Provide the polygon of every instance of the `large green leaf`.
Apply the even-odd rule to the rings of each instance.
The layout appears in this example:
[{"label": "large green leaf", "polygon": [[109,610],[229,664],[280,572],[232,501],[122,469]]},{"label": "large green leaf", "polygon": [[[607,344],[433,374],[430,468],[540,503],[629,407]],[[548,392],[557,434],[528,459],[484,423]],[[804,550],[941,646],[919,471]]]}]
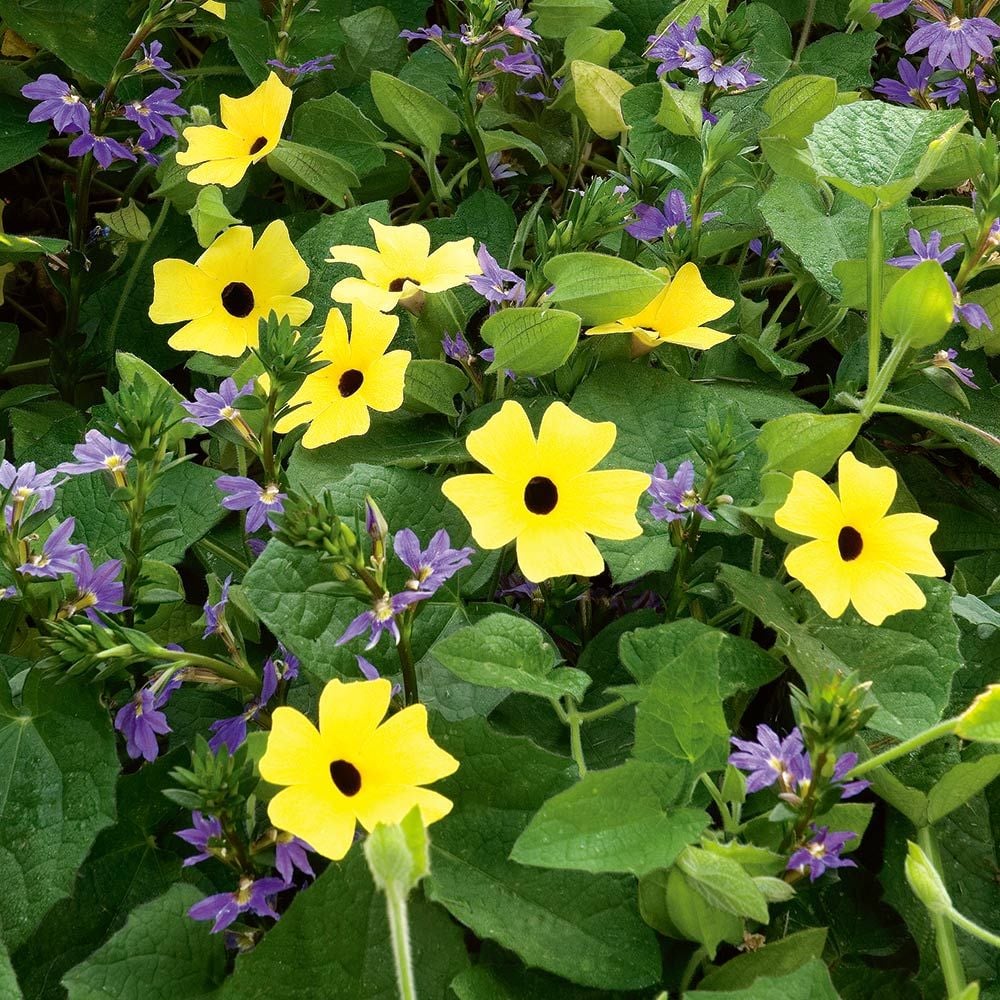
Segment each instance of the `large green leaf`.
[{"label": "large green leaf", "polygon": [[45,143],[49,131],[47,123],[31,123],[26,120],[29,106],[26,102],[2,95],[0,99],[0,172],[5,171],[29,159],[37,153]]},{"label": "large green leaf", "polygon": [[455,810],[432,828],[432,860],[427,892],[480,937],[492,939],[515,953],[525,962],[586,986],[624,990],[651,987],[660,980],[660,953],[651,930],[644,925],[636,909],[634,883],[614,875],[532,869],[510,860],[510,852],[529,819],[548,798],[569,786],[574,768],[568,760],[542,750],[525,738],[505,736],[493,730],[482,720],[470,720],[435,734],[441,744],[462,762],[456,775],[436,787],[455,801]]},{"label": "large green leaf", "polygon": [[730,991],[697,990],[683,994],[685,999],[698,1000],[839,1000],[839,996],[832,983],[826,965],[818,958],[810,961],[795,971],[778,977],[760,976],[748,988]]},{"label": "large green leaf", "polygon": [[386,134],[377,126],[353,103],[341,94],[334,93],[320,99],[307,101],[298,107],[293,116],[293,135],[296,142],[332,153],[351,165],[359,178],[385,165],[385,156],[377,144]]},{"label": "large green leaf", "polygon": [[404,138],[418,146],[426,149],[435,157],[440,151],[442,135],[457,133],[461,128],[460,120],[452,111],[430,94],[402,80],[379,71],[371,73],[372,96],[384,121]]},{"label": "large green leaf", "polygon": [[487,319],[481,330],[482,338],[495,349],[495,357],[488,370],[499,372],[511,369],[516,375],[539,376],[552,372],[567,360],[577,343],[580,331],[580,317],[571,312],[563,310],[528,307],[502,310]]},{"label": "large green leaf", "polygon": [[544,273],[554,287],[550,300],[566,309],[578,314],[585,325],[598,325],[636,314],[662,290],[665,283],[660,276],[624,259],[596,253],[571,253],[556,256],[545,265]]},{"label": "large green leaf", "polygon": [[267,163],[278,175],[320,195],[340,207],[344,207],[346,198],[351,188],[357,186],[359,179],[352,166],[341,158],[321,149],[281,139],[276,147],[267,157]]},{"label": "large green leaf", "polygon": [[25,682],[19,707],[12,704],[6,680],[0,676],[0,774],[5,776],[0,785],[0,884],[0,923],[5,943],[12,951],[24,942],[49,908],[70,891],[77,870],[98,833],[114,820],[114,784],[119,770],[115,741],[107,711],[98,702],[96,688],[71,683],[57,684],[32,671]]}]

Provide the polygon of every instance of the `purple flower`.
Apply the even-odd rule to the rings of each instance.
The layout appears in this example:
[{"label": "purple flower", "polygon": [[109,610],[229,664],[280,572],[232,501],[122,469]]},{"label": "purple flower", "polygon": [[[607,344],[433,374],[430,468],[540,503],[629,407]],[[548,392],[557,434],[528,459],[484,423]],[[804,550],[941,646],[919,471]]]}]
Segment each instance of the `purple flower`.
[{"label": "purple flower", "polygon": [[277,484],[272,483],[262,487],[246,477],[232,476],[219,476],[215,482],[216,487],[227,494],[220,503],[225,509],[235,511],[246,510],[246,531],[251,534],[261,528],[266,520],[270,528],[274,529],[273,515],[283,512],[283,500],[288,496],[280,492]]},{"label": "purple flower", "polygon": [[462,332],[458,331],[453,339],[448,333],[443,334],[442,345],[443,349],[446,356],[454,360],[461,361],[466,361],[472,357],[472,351]]},{"label": "purple flower", "polygon": [[[777,263],[783,250],[780,244],[774,246],[766,255],[765,261],[769,266]],[[763,256],[763,248],[762,241],[758,238],[754,238],[749,241],[748,248],[750,252],[759,257]]]},{"label": "purple flower", "polygon": [[12,502],[4,508],[8,526],[30,513],[49,509],[54,502],[56,485],[52,484],[58,470],[36,472],[35,462],[28,462],[18,468],[5,459],[0,463],[0,487],[10,491],[8,499]]},{"label": "purple flower", "polygon": [[[625,227],[627,232],[635,238],[643,241],[650,242],[660,239],[666,234],[673,235],[679,226],[691,227],[691,217],[685,197],[679,189],[672,189],[664,198],[662,210],[654,206],[643,203],[636,204],[633,209],[636,221]],[[714,217],[720,213],[709,213]]]},{"label": "purple flower", "polygon": [[159,694],[154,691],[154,682],[143,686],[136,695],[119,710],[114,721],[114,728],[123,734],[126,740],[126,751],[131,759],[143,758],[149,762],[155,760],[159,751],[156,736],[169,733],[171,729],[161,709],[167,704],[171,695],[181,684],[180,678],[171,678]]},{"label": "purple flower", "polygon": [[275,867],[286,883],[291,884],[296,869],[304,874],[314,878],[315,874],[309,861],[308,854],[312,849],[306,842],[290,834],[283,832],[279,832],[275,845]]},{"label": "purple flower", "polygon": [[528,49],[518,52],[505,54],[502,58],[494,60],[493,65],[501,72],[514,75],[525,80],[544,75],[544,69],[538,57],[533,51]]},{"label": "purple flower", "polygon": [[252,394],[254,387],[254,379],[250,379],[242,388],[237,388],[235,380],[230,377],[221,383],[217,392],[212,392],[200,387],[194,390],[195,401],[182,404],[190,415],[183,422],[195,424],[208,429],[223,420],[235,422],[240,419],[240,412],[236,405],[236,400],[244,396]]},{"label": "purple flower", "polygon": [[757,741],[753,742],[731,737],[731,742],[739,751],[730,755],[728,762],[735,767],[748,773],[746,790],[753,793],[780,781],[783,788],[788,789],[808,775],[808,758],[804,751],[801,734],[797,727],[782,741],[768,725],[758,725],[757,730]]},{"label": "purple flower", "polygon": [[900,14],[907,10],[910,4],[911,0],[887,0],[887,2],[882,2],[876,3],[870,6],[870,12],[882,19],[886,19]]},{"label": "purple flower", "polygon": [[151,70],[158,73],[176,87],[181,85],[181,79],[170,72],[171,64],[161,57],[162,43],[154,39],[147,47],[144,43],[141,47],[141,57],[137,57],[135,72],[140,74]]},{"label": "purple flower", "polygon": [[[356,659],[359,670],[366,680],[376,680],[380,678],[381,674],[375,666],[362,655],[356,654]],[[400,684],[393,684],[390,693],[392,698],[401,692],[402,688]]]},{"label": "purple flower", "polygon": [[407,528],[396,533],[394,540],[395,555],[410,569],[412,575],[405,585],[408,589],[429,596],[433,594],[460,569],[471,565],[470,556],[475,552],[474,548],[468,547],[457,549],[451,548],[448,532],[442,529],[435,533],[426,549],[421,550],[419,540],[414,532]]},{"label": "purple flower", "polygon": [[77,557],[77,562],[72,571],[77,589],[77,593],[72,603],[75,612],[82,610],[94,624],[101,625],[97,611],[109,614],[117,614],[127,610],[122,604],[124,593],[124,584],[118,578],[122,565],[121,560],[110,559],[95,568],[86,547],[81,547]]},{"label": "purple flower", "polygon": [[277,663],[273,658],[269,658],[264,665],[262,675],[262,687],[259,696],[246,704],[241,714],[219,720],[211,724],[210,729],[214,735],[209,741],[209,748],[216,754],[224,744],[231,755],[246,741],[248,722],[256,720],[260,712],[275,694],[279,679],[292,679],[297,676],[299,663],[296,657],[290,656],[281,646],[281,651],[289,658],[284,661],[283,678],[279,678]]},{"label": "purple flower", "polygon": [[906,42],[905,50],[908,55],[927,49],[927,60],[935,67],[943,67],[949,60],[953,68],[963,70],[969,66],[974,53],[986,58],[993,56],[993,38],[1000,37],[1000,26],[987,18],[979,17],[963,19],[953,15],[947,20],[932,20],[921,25]]},{"label": "purple flower", "polygon": [[655,519],[670,522],[681,519],[691,513],[695,513],[707,520],[715,520],[714,516],[702,502],[700,496],[694,489],[694,466],[690,460],[680,463],[673,477],[669,476],[663,463],[657,463],[653,471],[651,484],[647,491],[655,501],[650,508],[650,513]]},{"label": "purple flower", "polygon": [[961,295],[952,279],[947,277],[953,294],[954,308],[954,322],[963,322],[976,329],[986,326],[989,330],[993,328],[991,320],[985,310],[981,305],[974,303],[962,304]]},{"label": "purple flower", "polygon": [[501,26],[501,30],[511,35],[532,43],[540,41],[540,36],[531,30],[531,18],[525,15],[520,8],[514,7],[506,13]]},{"label": "purple flower", "polygon": [[647,58],[659,61],[656,72],[660,78],[667,73],[682,68],[693,55],[698,44],[697,33],[701,25],[701,16],[694,16],[685,26],[679,26],[676,21],[671,23],[663,33],[648,37],[649,46],[644,54]]},{"label": "purple flower", "polygon": [[400,32],[398,36],[410,41],[424,41],[441,40],[443,37],[443,29],[438,25],[430,25],[432,26],[411,30],[407,29]]},{"label": "purple flower", "polygon": [[698,80],[701,84],[713,84],[718,90],[725,91],[729,90],[740,91],[745,90],[763,81],[763,77],[750,71],[748,62],[741,56],[735,63],[726,64],[706,47],[698,44],[691,56],[684,64],[685,68],[696,71]]},{"label": "purple flower", "polygon": [[897,103],[914,106],[917,98],[927,98],[933,68],[926,58],[921,61],[919,68],[915,69],[908,59],[900,59],[897,63],[897,71],[900,81],[889,78],[879,79],[873,90]]},{"label": "purple flower", "polygon": [[483,274],[470,276],[469,281],[472,288],[493,305],[509,302],[519,306],[524,303],[526,292],[525,280],[509,269],[500,267],[497,261],[489,252],[484,243],[480,245],[477,255]]},{"label": "purple flower", "polygon": [[28,121],[34,123],[50,120],[60,134],[80,132],[86,132],[90,126],[90,108],[73,87],[53,74],[42,74],[37,80],[23,86],[20,93],[26,98],[41,102],[29,112]]},{"label": "purple flower", "polygon": [[110,438],[93,428],[86,433],[84,442],[74,447],[73,454],[76,461],[58,465],[57,471],[72,475],[87,474],[93,472],[111,472],[117,485],[125,485],[124,469],[133,456],[127,445]]},{"label": "purple flower", "polygon": [[908,241],[914,253],[889,259],[885,262],[897,268],[910,269],[916,267],[922,262],[932,260],[943,264],[951,260],[962,247],[962,243],[954,243],[941,250],[940,246],[942,235],[939,231],[932,231],[925,244],[916,228],[910,228],[908,236]]},{"label": "purple flower", "polygon": [[30,555],[26,562],[18,567],[18,571],[23,574],[43,578],[56,578],[61,574],[75,572],[77,555],[84,547],[79,544],[73,544],[69,540],[75,528],[75,519],[71,516],[57,526],[45,541],[41,552]]},{"label": "purple flower", "polygon": [[278,915],[272,907],[268,899],[288,887],[286,882],[279,878],[270,877],[254,880],[244,876],[240,880],[239,886],[234,892],[211,895],[193,905],[188,911],[188,915],[194,920],[214,920],[211,933],[216,933],[230,926],[240,914],[248,911],[259,916],[266,916],[278,920]]},{"label": "purple flower", "polygon": [[539,584],[526,580],[518,571],[512,571],[500,579],[499,586],[496,593],[496,597],[512,596],[518,598],[523,597],[532,599],[540,592]]},{"label": "purple flower", "polygon": [[974,373],[971,369],[962,367],[954,363],[958,353],[954,348],[936,351],[931,363],[934,367],[948,370],[963,384],[972,389],[980,389],[973,379]]},{"label": "purple flower", "polygon": [[494,180],[500,180],[507,179],[518,176],[518,172],[511,167],[502,160],[502,154],[498,152],[487,155],[487,162],[491,175]]},{"label": "purple flower", "polygon": [[841,788],[841,797],[845,799],[853,797],[859,794],[870,786],[870,782],[866,780],[860,780],[845,782],[844,779],[848,774],[858,763],[858,755],[852,751],[840,756],[835,765],[831,780],[832,784]]},{"label": "purple flower", "polygon": [[819,828],[814,824],[810,824],[814,835],[812,839],[792,854],[787,865],[787,870],[798,870],[804,873],[808,867],[811,882],[814,881],[829,869],[857,866],[852,860],[841,858],[840,853],[844,846],[858,835],[849,831],[830,833],[828,827]]},{"label": "purple flower", "polygon": [[147,146],[151,148],[166,136],[177,138],[176,131],[166,116],[183,116],[187,113],[185,109],[175,103],[182,90],[163,87],[159,87],[145,98],[127,103],[124,108],[124,117],[139,126],[143,132]]},{"label": "purple flower", "polygon": [[354,618],[335,644],[342,645],[354,638],[370,632],[370,639],[365,649],[370,650],[378,643],[383,633],[389,632],[396,644],[401,640],[396,617],[411,605],[430,596],[424,593],[408,590],[396,595],[391,595],[387,592],[381,597],[375,600],[372,607]]},{"label": "purple flower", "polygon": [[232,578],[231,573],[224,581],[221,588],[219,601],[214,604],[210,604],[210,599],[206,601],[204,608],[206,623],[203,639],[207,639],[214,634],[221,633],[225,624],[225,612],[229,597],[229,590]]},{"label": "purple flower", "polygon": [[205,816],[198,810],[192,812],[193,827],[176,832],[177,836],[198,850],[198,854],[187,857],[182,863],[182,867],[189,867],[215,856],[209,848],[210,841],[218,841],[223,843],[223,832],[219,820],[212,816]]},{"label": "purple flower", "polygon": [[266,65],[279,69],[296,78],[317,74],[334,69],[334,55],[329,54],[308,60],[297,66],[289,66],[277,59],[268,60]]},{"label": "purple flower", "polygon": [[136,156],[130,149],[117,140],[109,136],[95,135],[89,132],[84,132],[71,143],[68,151],[70,156],[83,156],[91,152],[101,167],[106,169],[115,161],[121,159],[136,161]]}]

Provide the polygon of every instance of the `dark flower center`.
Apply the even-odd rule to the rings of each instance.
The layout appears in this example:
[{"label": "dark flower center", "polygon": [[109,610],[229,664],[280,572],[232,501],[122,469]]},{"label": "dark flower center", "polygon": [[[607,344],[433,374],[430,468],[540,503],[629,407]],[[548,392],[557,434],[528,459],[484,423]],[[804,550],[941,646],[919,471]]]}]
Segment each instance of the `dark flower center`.
[{"label": "dark flower center", "polygon": [[844,561],[852,561],[859,557],[863,549],[863,540],[861,534],[854,528],[846,525],[839,533],[837,542],[840,555]]},{"label": "dark flower center", "polygon": [[261,136],[255,139],[249,150],[249,154],[253,155],[260,151],[267,143],[267,137]]},{"label": "dark flower center", "polygon": [[253,293],[249,286],[242,282],[231,282],[223,288],[221,295],[222,304],[226,310],[231,315],[238,318],[244,318],[252,312],[255,302]]},{"label": "dark flower center", "polygon": [[341,759],[332,762],[329,767],[331,778],[337,789],[345,796],[352,797],[360,791],[362,783],[361,774],[354,765],[347,761]]},{"label": "dark flower center", "polygon": [[399,292],[403,290],[405,282],[409,281],[415,285],[419,285],[419,282],[410,277],[400,277],[392,280],[387,288],[391,292]]},{"label": "dark flower center", "polygon": [[558,489],[552,480],[546,477],[536,476],[529,480],[524,490],[524,503],[528,510],[534,514],[543,515],[550,513],[556,506],[558,499]]},{"label": "dark flower center", "polygon": [[343,398],[348,398],[357,392],[361,387],[364,381],[364,374],[360,371],[356,369],[347,369],[341,376],[338,383],[338,390]]}]

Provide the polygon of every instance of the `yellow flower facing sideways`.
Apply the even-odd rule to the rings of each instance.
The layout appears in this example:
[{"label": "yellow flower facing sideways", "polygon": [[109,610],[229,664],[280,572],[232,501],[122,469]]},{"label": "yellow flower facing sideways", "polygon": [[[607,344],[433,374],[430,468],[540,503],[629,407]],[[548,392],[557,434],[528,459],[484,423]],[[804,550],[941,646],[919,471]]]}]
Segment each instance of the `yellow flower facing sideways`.
[{"label": "yellow flower facing sideways", "polygon": [[328,366],[309,375],[290,401],[290,405],[297,408],[277,422],[276,430],[283,433],[304,423],[309,425],[302,440],[305,448],[313,448],[348,437],[366,433],[370,425],[369,409],[390,413],[402,406],[405,374],[412,353],[404,350],[387,351],[399,324],[398,318],[381,313],[360,304],[352,306],[352,326],[350,338],[344,316],[338,308],[331,308],[327,316],[316,360],[331,362]]},{"label": "yellow flower facing sideways", "polygon": [[270,800],[267,813],[273,825],[306,841],[315,851],[332,860],[341,860],[351,847],[358,821],[369,832],[379,823],[397,824],[417,805],[424,823],[431,824],[451,812],[452,801],[425,786],[457,771],[458,761],[432,741],[427,731],[427,709],[421,704],[409,706],[382,722],[389,705],[392,684],[386,679],[345,683],[332,679],[324,688],[319,701],[319,730],[299,711],[285,705],[275,709],[266,749],[258,767],[263,780],[285,787]]},{"label": "yellow flower facing sideways", "polygon": [[272,72],[264,83],[246,97],[233,98],[223,94],[220,99],[220,117],[224,127],[212,125],[186,127],[183,133],[188,148],[176,154],[177,163],[183,166],[199,165],[188,173],[188,180],[199,185],[217,184],[226,187],[233,187],[241,181],[249,167],[267,156],[278,145],[292,98],[292,91]]},{"label": "yellow flower facing sideways", "polygon": [[331,292],[333,300],[349,303],[360,303],[373,309],[388,313],[401,303],[405,305],[419,299],[422,293],[440,292],[468,283],[469,276],[481,274],[482,270],[473,249],[474,241],[471,237],[447,243],[430,253],[430,233],[425,227],[415,224],[393,227],[370,219],[378,250],[350,245],[331,246],[328,262],[352,264],[360,269],[362,277],[347,277],[336,283]]},{"label": "yellow flower facing sideways", "polygon": [[642,530],[636,518],[638,499],[651,482],[648,474],[627,470],[591,470],[609,453],[618,431],[612,422],[594,423],[576,414],[559,401],[550,405],[543,416],[537,440],[522,405],[510,400],[483,427],[468,434],[466,445],[473,458],[488,469],[490,473],[462,475],[446,480],[441,489],[469,521],[475,541],[485,549],[497,549],[516,539],[517,562],[526,579],[535,582],[566,574],[594,576],[603,571],[604,561],[591,536],[619,540],[637,537]]},{"label": "yellow flower facing sideways", "polygon": [[255,245],[250,227],[236,226],[223,232],[194,264],[178,259],[167,258],[154,263],[154,297],[148,313],[152,322],[166,324],[187,321],[168,341],[176,350],[195,350],[218,356],[237,356],[258,343],[258,323],[272,311],[296,324],[304,322],[312,312],[312,303],[292,295],[307,284],[310,271],[290,240],[284,221],[270,222]]},{"label": "yellow flower facing sideways", "polygon": [[730,335],[719,332],[704,325],[723,316],[734,305],[733,301],[713,294],[705,285],[697,266],[692,263],[685,263],[650,302],[638,313],[610,323],[598,325],[586,331],[587,335],[629,333],[633,335],[633,357],[645,354],[664,343],[674,344],[696,349],[708,349],[730,339]]},{"label": "yellow flower facing sideways", "polygon": [[933,552],[929,539],[939,522],[920,513],[887,514],[897,489],[897,475],[892,468],[866,466],[848,452],[839,459],[839,497],[820,477],[803,470],[795,473],[791,490],[783,506],[775,514],[775,523],[785,530],[814,539],[793,550],[785,559],[786,570],[810,591],[827,615],[837,619],[851,603],[862,618],[876,626],[897,612],[924,608],[927,598],[908,574],[939,577],[946,571]]}]

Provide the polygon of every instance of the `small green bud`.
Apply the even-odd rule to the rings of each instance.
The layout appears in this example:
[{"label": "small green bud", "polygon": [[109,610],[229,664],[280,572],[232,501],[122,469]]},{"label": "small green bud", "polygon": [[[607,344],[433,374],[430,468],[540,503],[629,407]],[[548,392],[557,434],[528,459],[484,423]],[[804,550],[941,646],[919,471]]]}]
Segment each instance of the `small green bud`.
[{"label": "small green bud", "polygon": [[932,863],[923,850],[916,843],[908,842],[908,853],[905,862],[905,876],[911,889],[920,901],[931,913],[946,914],[952,907],[952,902],[946,886]]},{"label": "small green bud", "polygon": [[364,842],[364,853],[376,885],[381,890],[405,897],[429,873],[429,842],[418,806],[414,807],[399,824],[378,824]]}]

